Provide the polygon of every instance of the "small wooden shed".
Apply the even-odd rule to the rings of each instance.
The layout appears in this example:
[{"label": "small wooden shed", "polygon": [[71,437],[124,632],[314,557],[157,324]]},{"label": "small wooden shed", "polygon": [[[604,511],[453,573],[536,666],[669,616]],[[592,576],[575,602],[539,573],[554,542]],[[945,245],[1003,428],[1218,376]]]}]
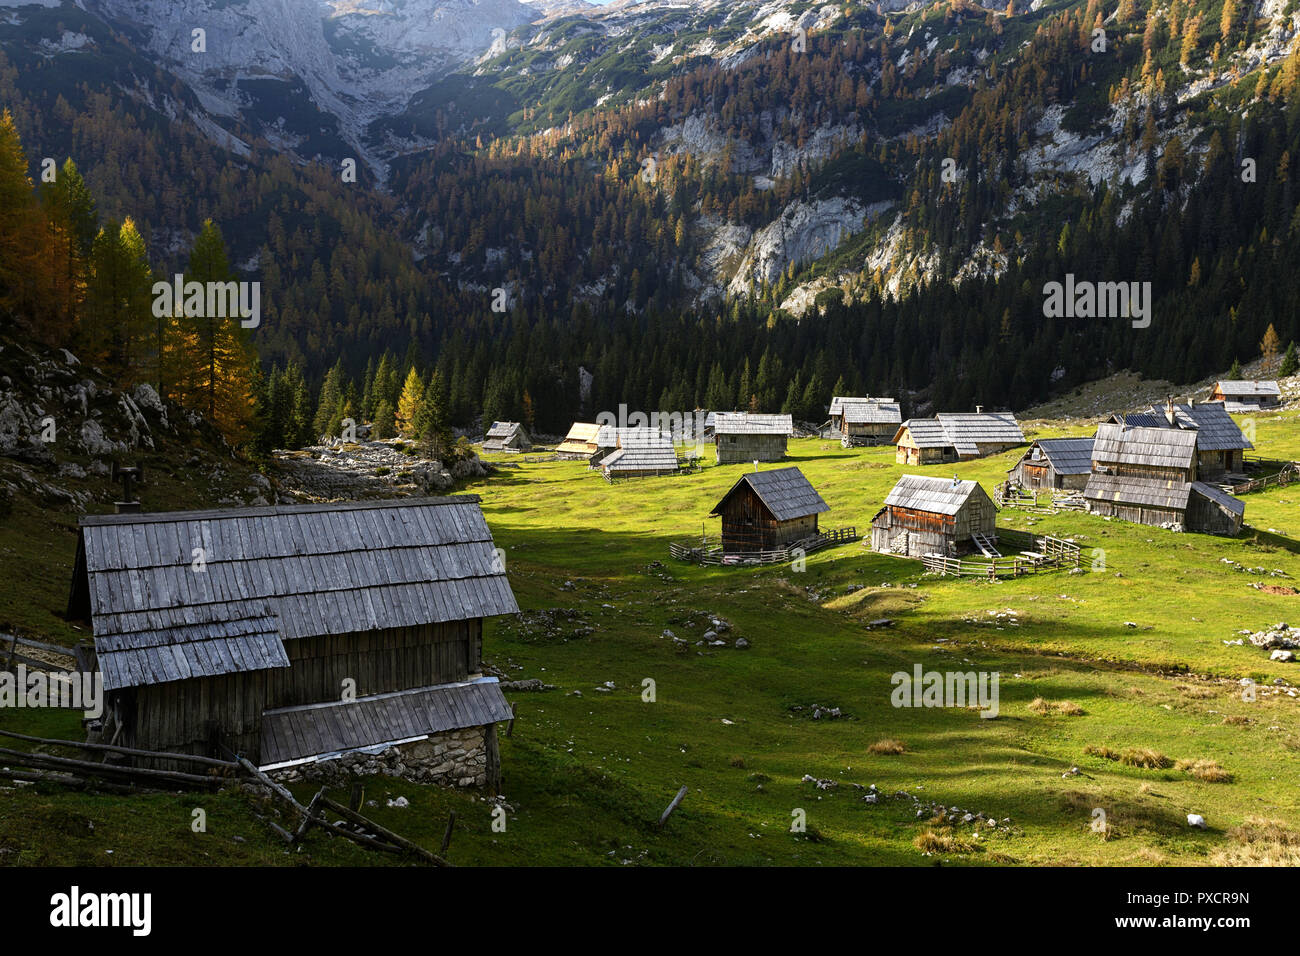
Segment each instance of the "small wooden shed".
[{"label": "small wooden shed", "polygon": [[597,439],[601,426],[594,423],[587,423],[575,422],[561,444],[556,447],[556,456],[562,460],[572,460],[589,461],[598,451]]},{"label": "small wooden shed", "polygon": [[1216,383],[1211,392],[1209,402],[1222,402],[1227,412],[1245,413],[1263,411],[1278,408],[1281,403],[1281,395],[1279,383],[1274,380],[1224,380]]},{"label": "small wooden shed", "polygon": [[897,463],[907,465],[940,463],[974,459],[998,453],[1025,443],[1023,434],[1014,415],[1008,412],[988,413],[978,410],[974,413],[941,413],[930,419],[909,419],[898,428],[894,437]]},{"label": "small wooden shed", "polygon": [[531,450],[532,444],[528,434],[523,425],[517,422],[494,422],[492,426],[488,431],[482,446],[483,452],[526,452]]},{"label": "small wooden shed", "polygon": [[714,416],[714,439],[718,464],[780,461],[786,457],[788,439],[793,433],[792,416],[787,414],[764,414],[733,412],[716,412]]},{"label": "small wooden shed", "polygon": [[1081,489],[1085,486],[1092,467],[1093,437],[1045,439],[1036,440],[1007,475],[1014,485],[1036,491],[1071,489]]},{"label": "small wooden shed", "polygon": [[726,554],[777,550],[818,534],[818,515],[831,509],[797,467],[745,473],[718,502],[710,514],[721,517],[722,550]]},{"label": "small wooden shed", "polygon": [[676,474],[679,468],[673,443],[670,437],[653,428],[629,428],[617,430],[617,448],[601,460],[599,466],[605,477],[609,479],[658,476]]},{"label": "small wooden shed", "polygon": [[887,444],[897,432],[902,420],[899,404],[891,398],[834,396],[829,411],[832,428],[845,447]]},{"label": "small wooden shed", "polygon": [[996,505],[977,481],[904,474],[899,480],[872,521],[872,549],[879,552],[917,557],[933,554],[956,556],[975,549],[974,536],[979,535],[991,541],[996,537]]},{"label": "small wooden shed", "polygon": [[103,739],[131,748],[216,756],[220,745],[272,770],[375,747],[415,748],[429,758],[437,779],[460,785],[493,783],[499,767],[494,723],[511,716],[496,679],[481,676],[483,619],[519,611],[475,495],[442,498],[82,517],[67,617],[90,623],[96,669],[102,674],[107,700]]}]

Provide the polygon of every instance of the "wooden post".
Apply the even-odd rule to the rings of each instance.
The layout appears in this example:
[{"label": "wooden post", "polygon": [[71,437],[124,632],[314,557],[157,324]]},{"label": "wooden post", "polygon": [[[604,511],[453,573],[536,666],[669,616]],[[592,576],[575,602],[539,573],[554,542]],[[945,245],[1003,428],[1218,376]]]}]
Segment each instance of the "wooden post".
[{"label": "wooden post", "polygon": [[511,717],[508,722],[505,735],[507,738],[511,738],[515,721],[516,709],[516,703],[511,701]]},{"label": "wooden post", "polygon": [[17,652],[18,638],[17,634],[12,635],[10,654],[7,670],[12,671],[14,670],[15,660]]},{"label": "wooden post", "polygon": [[662,828],[668,819],[677,808],[686,795],[688,790],[687,786],[683,785],[671,802],[658,821],[658,827]]},{"label": "wooden post", "polygon": [[300,824],[293,836],[292,843],[301,840],[307,830],[313,822],[313,818],[317,811],[317,805],[324,796],[326,788],[322,787],[312,799],[308,806]]},{"label": "wooden post", "polygon": [[364,787],[360,780],[352,783],[349,799],[349,808],[355,811],[360,811],[364,798]]},{"label": "wooden post", "polygon": [[456,819],[456,813],[454,809],[450,811],[449,817],[439,851],[439,855],[445,855],[449,848],[452,839],[453,831]]}]

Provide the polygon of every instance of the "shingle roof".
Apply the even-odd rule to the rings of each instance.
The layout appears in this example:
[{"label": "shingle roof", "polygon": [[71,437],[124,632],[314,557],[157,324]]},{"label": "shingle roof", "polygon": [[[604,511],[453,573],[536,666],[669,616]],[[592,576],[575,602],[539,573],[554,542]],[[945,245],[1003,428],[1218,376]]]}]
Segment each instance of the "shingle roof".
[{"label": "shingle roof", "polygon": [[978,482],[971,480],[956,480],[936,477],[903,474],[884,501],[886,507],[897,507],[946,515],[956,515],[972,496],[977,493],[984,494]]},{"label": "shingle roof", "polygon": [[[900,434],[903,429],[908,430],[915,446],[919,448],[932,447],[948,447],[953,445],[942,424],[936,419],[918,419],[914,418],[902,423],[899,430]],[[900,436],[896,433],[895,440]]]},{"label": "shingle roof", "polygon": [[1132,427],[1111,423],[1104,423],[1098,426],[1094,447],[1094,460],[1101,464],[1127,464],[1186,469],[1191,467],[1195,456],[1197,431],[1152,427]]},{"label": "shingle roof", "polygon": [[[272,642],[323,635],[418,625],[517,612],[517,607],[475,495],[429,499],[82,517],[77,571],[70,605],[89,613],[101,666],[133,685],[218,673],[283,666],[288,662]],[[199,548],[204,571],[195,570]]]},{"label": "shingle roof", "polygon": [[1212,451],[1250,449],[1254,447],[1245,437],[1241,430],[1231,418],[1224,403],[1177,404],[1173,406],[1175,419],[1172,426],[1169,421],[1166,408],[1162,406],[1153,406],[1149,411],[1115,416],[1130,426],[1160,428],[1177,428],[1197,431],[1197,448],[1202,451]]},{"label": "shingle roof", "polygon": [[152,630],[108,632],[95,637],[98,664],[107,690],[163,683],[175,680],[284,667],[290,664],[280,636],[278,619],[262,604],[250,604],[246,609],[237,604],[196,608],[193,623],[175,621]]},{"label": "shingle roof", "polygon": [[909,430],[916,447],[955,447],[960,454],[978,454],[978,444],[1021,444],[1026,440],[1012,413],[939,413],[934,419],[910,419],[901,426]]},{"label": "shingle roof", "polygon": [[677,461],[675,451],[670,443],[665,442],[657,445],[642,445],[620,448],[609,455],[600,462],[600,467],[610,472],[655,471],[673,471],[677,469]]},{"label": "shingle roof", "polygon": [[1280,395],[1280,388],[1276,380],[1225,380],[1217,383],[1217,389],[1226,396],[1240,396],[1259,397]]},{"label": "shingle roof", "polygon": [[1077,437],[1075,438],[1043,439],[1035,441],[1025,456],[1026,460],[1034,461],[1034,452],[1039,450],[1057,474],[1085,474],[1091,471],[1094,439],[1089,437]]},{"label": "shingle roof", "polygon": [[867,403],[850,403],[843,406],[842,414],[845,422],[852,424],[899,424],[901,420],[901,412],[898,403],[873,402]]},{"label": "shingle roof", "polygon": [[514,422],[494,422],[492,426],[487,432],[486,437],[490,439],[495,438],[506,440],[513,436],[520,429],[520,423]]},{"label": "shingle roof", "polygon": [[784,468],[743,474],[718,503],[710,514],[719,514],[724,503],[743,484],[747,484],[772,514],[775,520],[784,521],[828,511],[830,508],[803,474],[797,467]]},{"label": "shingle roof", "polygon": [[590,423],[574,423],[563,441],[555,449],[557,453],[574,453],[586,455],[593,454],[597,447],[597,439],[601,426]]},{"label": "shingle roof", "polygon": [[510,719],[512,712],[496,678],[434,686],[346,700],[268,710],[262,715],[260,761],[265,767],[337,752],[421,739],[431,734],[461,728],[480,726]]},{"label": "shingle roof", "polygon": [[763,414],[732,412],[716,412],[714,422],[714,434],[758,434],[791,435],[793,431],[792,415],[786,414]]},{"label": "shingle roof", "polygon": [[936,416],[956,446],[964,443],[977,444],[994,443],[1015,444],[1024,443],[1024,436],[1013,414],[1009,413],[940,413]]},{"label": "shingle roof", "polygon": [[637,444],[655,444],[661,442],[671,443],[671,438],[660,429],[647,426],[621,427],[601,425],[595,441],[599,448],[615,448]]},{"label": "shingle roof", "polygon": [[896,404],[892,397],[869,397],[833,396],[828,414],[832,416],[842,415],[845,407],[854,404]]},{"label": "shingle roof", "polygon": [[1234,496],[1212,485],[1200,481],[1192,483],[1192,490],[1238,516],[1244,516],[1245,503]]},{"label": "shingle roof", "polygon": [[1192,487],[1191,483],[1147,478],[1126,477],[1092,473],[1082,494],[1087,499],[1100,500],[1121,504],[1163,508],[1182,511],[1186,509]]}]

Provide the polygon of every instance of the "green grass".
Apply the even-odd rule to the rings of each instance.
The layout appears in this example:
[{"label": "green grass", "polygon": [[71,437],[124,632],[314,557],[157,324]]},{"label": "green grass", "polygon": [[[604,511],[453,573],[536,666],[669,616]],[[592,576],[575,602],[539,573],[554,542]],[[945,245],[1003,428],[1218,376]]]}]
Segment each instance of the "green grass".
[{"label": "green grass", "polygon": [[[501,742],[507,830],[494,833],[490,805],[478,796],[374,778],[366,787],[378,820],[435,849],[450,808],[459,814],[450,859],[459,864],[719,865],[958,864],[1196,865],[1236,846],[1231,830],[1258,816],[1300,832],[1298,699],[1262,691],[1254,703],[1242,701],[1237,679],[1294,681],[1297,666],[1271,662],[1260,648],[1224,645],[1240,629],[1298,617],[1300,596],[1263,593],[1251,581],[1295,585],[1300,577],[1300,486],[1246,496],[1249,530],[1236,540],[1181,534],[1071,513],[1048,517],[1002,512],[1000,526],[1076,537],[1084,547],[1085,569],[993,583],[925,577],[918,562],[877,555],[858,542],[810,555],[806,568],[700,568],[671,561],[667,543],[717,529],[707,512],[746,467],[708,467],[697,475],[609,484],[578,463],[511,459],[520,466],[475,484],[525,618],[489,622],[484,657],[516,678],[539,677],[557,690],[511,695],[519,710],[514,736]],[[240,795],[96,797],[24,790],[0,800],[0,855],[3,862],[395,863],[315,833],[298,853],[286,854]],[[796,440],[789,452],[831,506],[823,526],[855,525],[861,535],[900,472],[889,448],[851,450],[821,440]],[[965,709],[895,709],[890,675],[917,664],[927,669],[999,672],[1001,713],[991,721]],[[42,556],[36,533],[6,536],[0,587],[34,595],[33,620],[53,619],[70,572],[70,547]],[[900,791],[1012,822],[976,838],[968,825],[929,822]],[[1259,454],[1300,457],[1297,415],[1257,417]],[[990,489],[1017,457],[1015,452],[925,472],[979,479]],[[751,648],[697,646],[705,612],[726,618]],[[1170,766],[1134,766],[1086,750],[1156,750]],[[13,574],[23,560],[38,563],[43,581],[32,593]],[[1038,714],[1030,706],[1035,699],[1077,704],[1082,714]],[[209,834],[189,833],[190,809],[211,804]],[[531,611],[571,608],[553,631],[536,625]],[[1185,768],[1213,760],[1232,782],[1201,779]],[[661,831],[654,822],[683,784],[689,795]],[[902,754],[870,754],[869,746],[889,737],[905,745]],[[1094,807],[1106,810],[1110,829],[1105,838],[1089,829]],[[1279,579],[1235,570],[1221,559],[1287,573]],[[876,785],[885,797],[871,805],[850,784]],[[0,726],[31,726],[29,713],[0,714]],[[841,708],[843,717],[811,719],[813,704]],[[1092,548],[1105,549],[1106,571],[1091,572]],[[96,822],[93,838],[74,834],[81,816]],[[1185,826],[1189,811],[1206,816],[1205,832]],[[827,791],[801,781],[805,775],[839,782]],[[795,810],[806,813],[807,832],[790,832]],[[1058,428],[1031,423],[1031,437],[1061,434]],[[407,795],[411,808],[389,809],[385,797]],[[663,629],[693,642],[679,654]],[[893,627],[868,630],[866,621],[893,617]],[[654,681],[655,702],[642,699],[646,680]]]}]

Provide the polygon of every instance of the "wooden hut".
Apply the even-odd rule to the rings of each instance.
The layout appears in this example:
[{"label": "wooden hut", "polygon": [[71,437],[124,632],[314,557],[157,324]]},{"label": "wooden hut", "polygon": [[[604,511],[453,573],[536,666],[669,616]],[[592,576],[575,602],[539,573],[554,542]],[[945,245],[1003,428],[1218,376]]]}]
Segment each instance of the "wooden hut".
[{"label": "wooden hut", "polygon": [[359,750],[396,745],[408,763],[430,767],[439,780],[460,785],[493,783],[499,771],[495,724],[511,715],[496,679],[481,677],[483,618],[519,612],[476,496],[445,498],[83,517],[67,615],[92,627],[95,667],[103,676],[107,705],[103,739],[140,749],[212,755],[222,746],[268,769],[296,765]]},{"label": "wooden hut", "polygon": [[788,437],[793,434],[792,416],[787,414],[761,414],[734,412],[717,412],[714,416],[714,439],[718,464],[781,461],[786,455]]},{"label": "wooden hut", "polygon": [[616,429],[617,448],[600,461],[599,468],[607,479],[657,476],[675,474],[679,469],[672,439],[657,429],[649,428]]},{"label": "wooden hut", "polygon": [[902,420],[899,404],[890,398],[874,397],[852,397],[834,396],[829,411],[832,429],[845,447],[887,444],[897,432]]},{"label": "wooden hut", "polygon": [[1244,451],[1254,447],[1230,416],[1222,402],[1176,404],[1170,399],[1163,408],[1152,406],[1148,411],[1113,416],[1112,422],[1130,426],[1177,429],[1196,432],[1197,476],[1204,479],[1221,477],[1226,474],[1240,474],[1244,472]]},{"label": "wooden hut", "polygon": [[593,423],[583,423],[575,422],[571,427],[563,442],[556,447],[556,456],[562,460],[574,460],[589,461],[598,452],[598,446],[596,442],[601,426]]},{"label": "wooden hut", "polygon": [[1273,380],[1224,380],[1216,383],[1211,392],[1210,402],[1223,403],[1227,412],[1235,413],[1257,412],[1278,408],[1281,403],[1281,394],[1278,382]]},{"label": "wooden hut", "polygon": [[1198,479],[1197,434],[1196,430],[1105,423],[1099,426],[1094,443],[1093,468],[1083,494],[1089,512],[1171,529],[1236,535],[1244,516],[1244,503]]},{"label": "wooden hut", "polygon": [[789,467],[767,471],[750,472],[741,476],[710,513],[721,518],[722,549],[725,554],[778,550],[818,534],[818,514],[829,511],[829,507],[797,467]]},{"label": "wooden hut", "polygon": [[980,541],[991,543],[996,540],[996,505],[977,481],[903,474],[872,521],[872,549],[878,552],[920,557],[930,554],[954,556],[974,550]]},{"label": "wooden hut", "polygon": [[987,413],[978,408],[975,413],[941,413],[930,419],[909,419],[898,428],[892,440],[896,447],[896,462],[905,465],[920,465],[974,459],[998,453],[1025,443],[1024,436],[1013,414],[1005,412]]},{"label": "wooden hut", "polygon": [[1008,474],[1013,485],[1036,491],[1071,489],[1081,489],[1085,486],[1092,467],[1093,437],[1079,438],[1041,439],[1035,441]]},{"label": "wooden hut", "polygon": [[482,446],[483,452],[525,452],[531,450],[532,446],[529,436],[522,424],[515,422],[494,422],[487,434]]}]

